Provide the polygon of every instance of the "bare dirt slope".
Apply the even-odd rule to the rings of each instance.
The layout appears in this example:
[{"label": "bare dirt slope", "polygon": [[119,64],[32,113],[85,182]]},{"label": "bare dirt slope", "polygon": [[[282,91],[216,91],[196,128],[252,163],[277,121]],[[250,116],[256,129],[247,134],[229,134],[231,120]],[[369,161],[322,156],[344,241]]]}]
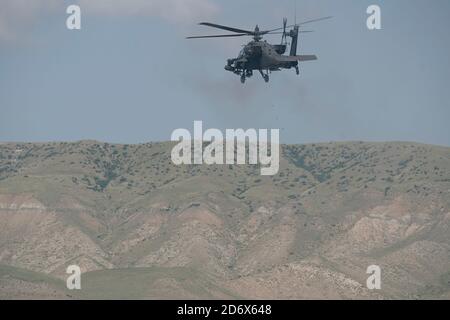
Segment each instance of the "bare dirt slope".
[{"label": "bare dirt slope", "polygon": [[[0,299],[29,298],[149,298],[214,298],[311,299],[450,298],[450,148],[409,143],[340,143],[283,146],[280,173],[272,177],[261,177],[258,166],[173,166],[170,159],[171,144],[116,145],[87,141],[76,143],[0,144]],[[83,269],[82,290],[74,293],[64,289],[66,266],[78,264]],[[382,291],[369,291],[366,287],[366,269],[371,263],[382,267]]]}]

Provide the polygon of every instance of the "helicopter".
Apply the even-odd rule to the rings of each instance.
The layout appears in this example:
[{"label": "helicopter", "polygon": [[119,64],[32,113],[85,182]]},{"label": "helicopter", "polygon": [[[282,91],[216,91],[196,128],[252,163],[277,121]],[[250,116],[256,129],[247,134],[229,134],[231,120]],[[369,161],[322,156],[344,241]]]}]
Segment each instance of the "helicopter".
[{"label": "helicopter", "polygon": [[[232,37],[252,36],[253,40],[244,45],[237,58],[228,59],[224,69],[240,76],[241,83],[245,83],[246,79],[253,76],[253,71],[258,71],[266,83],[269,82],[269,74],[273,71],[278,71],[294,68],[297,75],[300,75],[299,66],[299,62],[318,60],[316,55],[297,55],[298,39],[300,33],[308,33],[313,31],[300,30],[301,26],[307,24],[332,18],[328,16],[287,26],[287,18],[283,18],[283,27],[270,30],[261,30],[257,24],[253,31],[230,27],[208,22],[202,22],[198,24],[201,25],[233,32],[231,34],[196,36],[190,36],[185,39],[227,38]],[[271,44],[264,40],[263,36],[270,34],[282,34],[281,44]],[[288,45],[287,38],[291,37],[290,50],[289,55],[285,55]],[[288,31],[288,27],[293,29]]]}]

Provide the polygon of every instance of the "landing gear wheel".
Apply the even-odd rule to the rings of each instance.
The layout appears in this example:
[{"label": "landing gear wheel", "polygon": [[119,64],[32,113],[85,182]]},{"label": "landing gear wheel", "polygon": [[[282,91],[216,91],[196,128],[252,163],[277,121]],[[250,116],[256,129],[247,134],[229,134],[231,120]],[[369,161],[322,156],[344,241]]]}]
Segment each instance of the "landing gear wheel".
[{"label": "landing gear wheel", "polygon": [[295,68],[297,76],[298,75],[300,74],[299,69],[299,68],[297,65]]},{"label": "landing gear wheel", "polygon": [[246,80],[245,72],[244,74],[243,72],[240,78],[242,84],[244,84]]},{"label": "landing gear wheel", "polygon": [[267,74],[266,73],[263,77],[266,83],[270,82],[269,81],[269,75]]}]

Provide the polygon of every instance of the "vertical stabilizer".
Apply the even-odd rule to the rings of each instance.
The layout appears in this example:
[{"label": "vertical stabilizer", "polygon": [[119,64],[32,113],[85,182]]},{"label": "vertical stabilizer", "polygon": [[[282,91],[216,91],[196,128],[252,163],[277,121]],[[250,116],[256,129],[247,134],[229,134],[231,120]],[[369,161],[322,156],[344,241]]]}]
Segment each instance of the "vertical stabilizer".
[{"label": "vertical stabilizer", "polygon": [[299,31],[299,26],[297,25],[295,25],[293,29],[292,29],[290,33],[290,37],[292,38],[290,52],[290,56],[296,56],[297,54],[298,39]]}]

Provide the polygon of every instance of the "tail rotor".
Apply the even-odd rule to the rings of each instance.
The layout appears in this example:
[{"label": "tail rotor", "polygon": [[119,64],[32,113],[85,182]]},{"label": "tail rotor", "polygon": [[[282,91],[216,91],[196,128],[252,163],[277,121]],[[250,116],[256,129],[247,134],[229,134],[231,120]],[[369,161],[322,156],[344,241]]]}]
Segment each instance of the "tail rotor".
[{"label": "tail rotor", "polygon": [[287,43],[287,18],[284,18],[283,21],[283,28],[282,39],[281,43],[282,45],[286,45]]}]

